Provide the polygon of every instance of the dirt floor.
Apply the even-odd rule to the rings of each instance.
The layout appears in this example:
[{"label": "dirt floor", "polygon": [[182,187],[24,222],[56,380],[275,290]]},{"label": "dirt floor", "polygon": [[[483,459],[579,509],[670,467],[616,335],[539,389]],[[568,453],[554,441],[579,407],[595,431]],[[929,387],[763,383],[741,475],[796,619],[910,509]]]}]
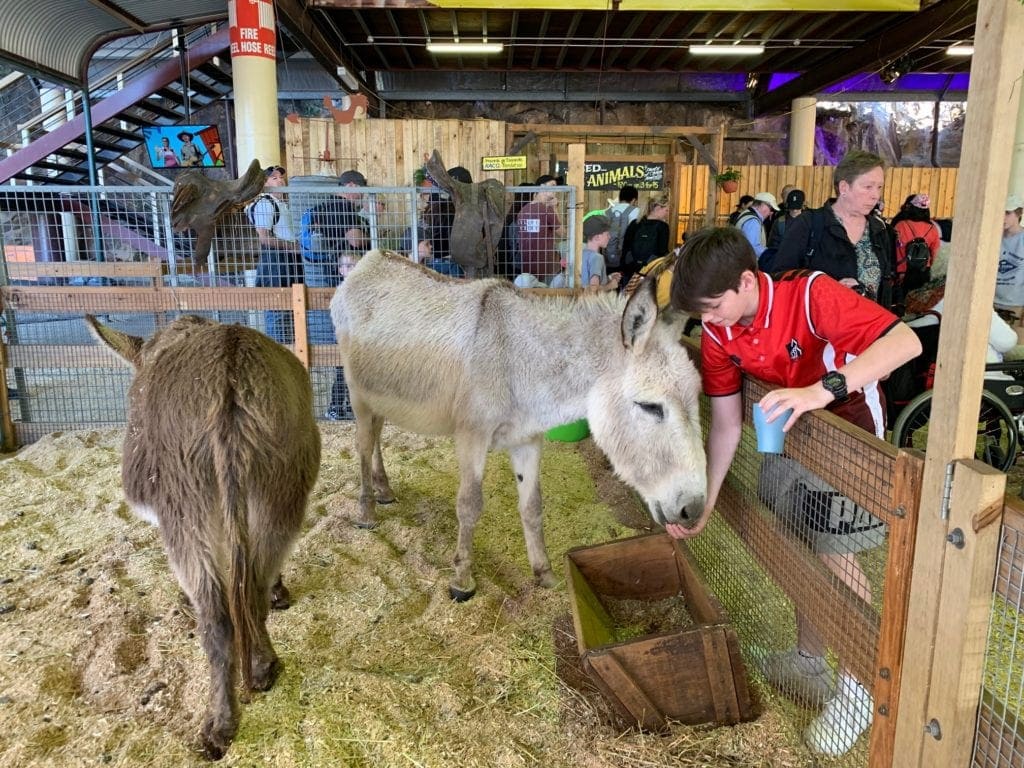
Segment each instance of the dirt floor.
[{"label": "dirt floor", "polygon": [[[675,726],[665,735],[641,734],[614,716],[579,666],[565,583],[547,591],[532,585],[506,456],[494,454],[487,463],[485,512],[473,548],[479,594],[466,604],[453,604],[446,595],[455,531],[456,468],[450,441],[386,430],[386,457],[399,502],[380,509],[382,524],[372,533],[352,527],[359,481],[351,450],[351,424],[324,427],[324,463],[300,539],[283,575],[294,597],[292,609],[272,614],[269,631],[286,668],[273,689],[244,706],[239,735],[223,766],[353,766],[637,768],[653,766],[816,766],[783,714],[770,706],[754,723],[722,728]],[[132,516],[121,497],[120,430],[55,434],[0,462],[0,766],[201,766],[195,745],[207,691],[205,663],[189,610],[180,597],[154,530]],[[547,546],[559,579],[566,549],[637,534],[651,523],[634,495],[611,476],[601,452],[588,442],[548,445],[543,465]]]}]

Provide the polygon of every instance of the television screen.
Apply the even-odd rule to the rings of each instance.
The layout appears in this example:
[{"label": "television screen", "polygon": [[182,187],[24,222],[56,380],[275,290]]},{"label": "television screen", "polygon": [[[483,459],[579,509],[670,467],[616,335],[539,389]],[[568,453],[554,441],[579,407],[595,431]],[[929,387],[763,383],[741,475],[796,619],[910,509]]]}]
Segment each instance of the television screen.
[{"label": "television screen", "polygon": [[217,125],[146,126],[142,130],[152,166],[156,169],[169,169],[187,167],[222,167],[225,163]]}]

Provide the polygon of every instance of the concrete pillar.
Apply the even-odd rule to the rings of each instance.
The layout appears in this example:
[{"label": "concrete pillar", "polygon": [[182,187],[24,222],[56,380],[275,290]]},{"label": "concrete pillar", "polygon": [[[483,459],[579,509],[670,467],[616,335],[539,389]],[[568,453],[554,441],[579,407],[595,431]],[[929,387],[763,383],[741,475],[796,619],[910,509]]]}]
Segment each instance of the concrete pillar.
[{"label": "concrete pillar", "polygon": [[[1024,98],[1021,98],[1019,108],[1017,113],[1015,135],[1011,160],[1010,178],[1008,191],[1013,194],[1024,195]],[[1020,87],[1019,81],[1015,87]]]},{"label": "concrete pillar", "polygon": [[789,165],[796,166],[813,166],[814,156],[816,117],[816,97],[801,97],[792,100],[792,109],[789,142]]},{"label": "concrete pillar", "polygon": [[258,159],[263,167],[280,164],[280,122],[278,118],[275,17],[272,0],[229,0],[230,47],[232,64],[235,118],[235,149],[237,172],[243,173],[253,159]]},{"label": "concrete pillar", "polygon": [[42,122],[43,129],[47,131],[53,131],[65,122],[65,90],[60,87],[43,87],[40,91],[40,101],[41,113],[46,116]]}]

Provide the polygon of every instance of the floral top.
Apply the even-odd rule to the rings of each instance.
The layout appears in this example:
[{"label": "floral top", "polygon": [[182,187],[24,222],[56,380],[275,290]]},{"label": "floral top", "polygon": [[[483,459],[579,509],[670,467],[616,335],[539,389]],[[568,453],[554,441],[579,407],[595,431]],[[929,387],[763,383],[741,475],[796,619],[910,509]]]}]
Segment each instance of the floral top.
[{"label": "floral top", "polygon": [[877,296],[881,281],[882,273],[880,262],[872,247],[869,226],[865,226],[864,231],[858,242],[854,244],[857,257],[857,279],[866,289],[868,295],[873,298]]}]

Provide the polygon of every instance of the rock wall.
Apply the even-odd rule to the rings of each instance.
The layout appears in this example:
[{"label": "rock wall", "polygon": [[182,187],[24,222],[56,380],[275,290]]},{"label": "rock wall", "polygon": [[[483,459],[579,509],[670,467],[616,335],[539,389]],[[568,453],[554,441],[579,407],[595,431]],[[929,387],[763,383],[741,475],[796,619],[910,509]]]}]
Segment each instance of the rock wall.
[{"label": "rock wall", "polygon": [[[940,104],[936,132],[933,102],[831,102],[818,105],[814,159],[815,165],[834,165],[851,147],[876,152],[893,166],[958,167],[966,105],[962,102],[944,102]],[[629,125],[729,125],[733,132],[788,133],[789,119],[786,115],[748,119],[742,106],[709,105],[692,102],[601,102],[482,102],[401,101],[388,104],[388,116],[396,118],[485,118],[515,123]],[[788,162],[788,147],[785,139],[750,141],[728,141],[725,146],[726,164],[743,165],[757,164],[782,165]]]}]

